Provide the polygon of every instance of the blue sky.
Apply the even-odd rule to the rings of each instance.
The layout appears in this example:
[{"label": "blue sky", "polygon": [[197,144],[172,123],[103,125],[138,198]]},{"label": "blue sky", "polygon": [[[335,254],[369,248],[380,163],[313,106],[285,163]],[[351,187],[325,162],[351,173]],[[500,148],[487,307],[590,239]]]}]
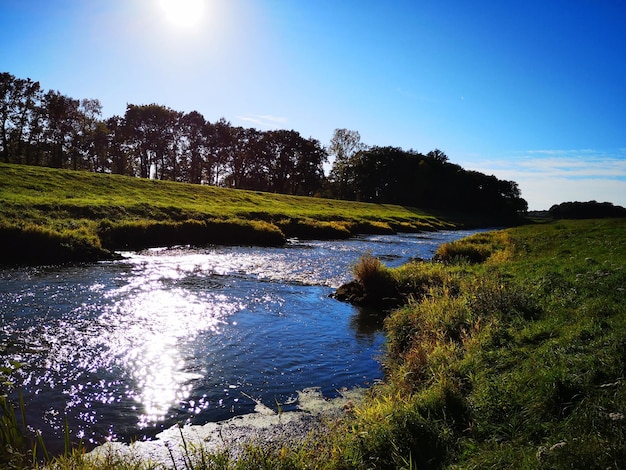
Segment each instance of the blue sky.
[{"label": "blue sky", "polygon": [[[0,0],[0,71],[39,81],[44,89],[55,89],[74,98],[99,98],[105,117],[124,113],[127,104],[158,103],[180,111],[198,111],[211,121],[224,117],[233,124],[262,129],[288,128],[327,144],[335,128],[357,129],[366,145],[389,145],[426,152],[439,147],[456,164],[518,182],[531,209],[544,209],[563,201],[609,201],[626,207],[626,3],[622,0],[429,1],[309,0],[171,0],[175,6],[167,7],[167,0]],[[188,19],[180,10],[182,4],[201,3]]]}]

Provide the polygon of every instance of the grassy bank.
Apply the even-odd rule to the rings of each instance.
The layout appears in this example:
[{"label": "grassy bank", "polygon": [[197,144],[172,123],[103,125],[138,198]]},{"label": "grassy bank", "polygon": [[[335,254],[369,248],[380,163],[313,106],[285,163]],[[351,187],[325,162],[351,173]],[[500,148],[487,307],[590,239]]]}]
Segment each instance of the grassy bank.
[{"label": "grassy bank", "polygon": [[358,410],[348,445],[361,461],[374,461],[377,468],[399,468],[409,461],[419,468],[622,468],[626,460],[626,291],[626,219],[556,222],[479,235],[441,247],[437,254],[442,263],[411,264],[396,270],[381,270],[403,290],[412,285],[413,299],[386,319],[388,342],[386,384],[374,390],[370,401]]},{"label": "grassy bank", "polygon": [[180,244],[230,243],[234,244],[281,245],[287,237],[318,239],[345,238],[358,233],[386,233],[454,228],[464,224],[478,225],[492,222],[443,216],[405,207],[292,196],[133,178],[19,165],[0,164],[0,237],[3,241],[0,251],[0,263],[28,263],[99,259],[108,257],[111,250]]},{"label": "grassy bank", "polygon": [[[626,457],[626,220],[560,221],[482,234],[441,247],[438,253],[439,262],[414,263],[392,270],[366,257],[354,270],[359,282],[382,285],[405,296],[406,304],[386,317],[387,351],[385,358],[386,382],[371,389],[365,401],[349,409],[343,419],[329,424],[333,431],[314,435],[304,443],[293,447],[266,445],[247,446],[236,460],[229,451],[211,455],[194,448],[188,469],[307,468],[349,469],[438,468],[468,469],[623,468]],[[76,455],[55,462],[56,468],[149,468],[145,463],[111,459],[96,464]]]}]

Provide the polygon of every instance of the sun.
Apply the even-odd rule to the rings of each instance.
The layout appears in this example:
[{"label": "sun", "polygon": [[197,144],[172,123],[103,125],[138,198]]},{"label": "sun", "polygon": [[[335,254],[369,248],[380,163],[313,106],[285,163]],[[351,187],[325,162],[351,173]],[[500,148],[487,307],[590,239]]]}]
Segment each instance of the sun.
[{"label": "sun", "polygon": [[159,0],[161,9],[167,21],[178,27],[193,27],[200,23],[205,13],[205,9],[207,0]]}]

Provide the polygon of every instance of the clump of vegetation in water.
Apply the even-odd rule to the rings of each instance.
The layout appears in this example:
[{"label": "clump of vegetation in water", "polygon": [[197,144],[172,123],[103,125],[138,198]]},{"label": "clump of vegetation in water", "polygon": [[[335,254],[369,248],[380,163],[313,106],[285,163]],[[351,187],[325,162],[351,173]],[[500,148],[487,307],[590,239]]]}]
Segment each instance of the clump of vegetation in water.
[{"label": "clump of vegetation in water", "polygon": [[397,289],[392,273],[379,259],[368,253],[360,257],[352,269],[355,280],[342,286],[335,292],[334,297],[339,300],[349,302],[353,304],[372,308],[387,309],[395,306],[401,302],[400,293]]}]

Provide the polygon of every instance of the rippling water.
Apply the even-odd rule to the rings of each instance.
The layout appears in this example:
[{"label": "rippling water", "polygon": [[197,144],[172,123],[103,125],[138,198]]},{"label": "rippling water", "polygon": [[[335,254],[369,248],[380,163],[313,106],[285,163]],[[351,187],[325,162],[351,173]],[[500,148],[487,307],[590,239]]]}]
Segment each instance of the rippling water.
[{"label": "rippling water", "polygon": [[350,269],[362,253],[369,252],[393,267],[415,257],[430,258],[440,243],[464,236],[471,232],[438,232],[428,234],[366,237],[343,241],[301,243],[294,240],[285,248],[224,247],[152,249],[138,253],[124,253],[125,260],[59,267],[0,270],[0,346],[6,350],[5,358],[22,362],[25,366],[13,377],[24,393],[29,424],[49,437],[51,443],[62,435],[66,418],[73,436],[93,444],[112,438],[125,440],[148,437],[180,421],[202,424],[253,411],[256,398],[272,408],[293,409],[297,389],[319,385],[326,396],[333,396],[340,387],[366,386],[383,376],[377,358],[382,350],[383,336],[373,316],[328,297],[334,288],[351,279]]}]

